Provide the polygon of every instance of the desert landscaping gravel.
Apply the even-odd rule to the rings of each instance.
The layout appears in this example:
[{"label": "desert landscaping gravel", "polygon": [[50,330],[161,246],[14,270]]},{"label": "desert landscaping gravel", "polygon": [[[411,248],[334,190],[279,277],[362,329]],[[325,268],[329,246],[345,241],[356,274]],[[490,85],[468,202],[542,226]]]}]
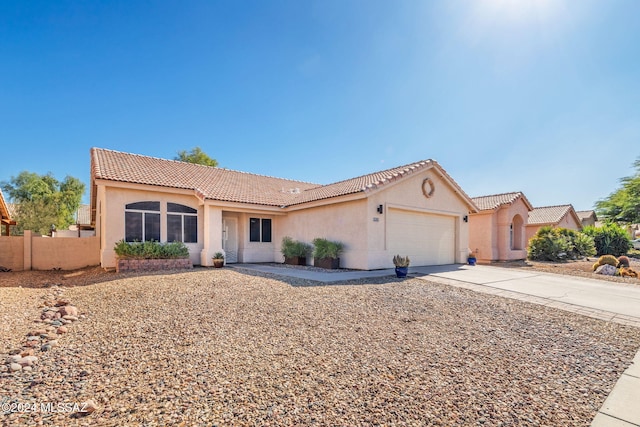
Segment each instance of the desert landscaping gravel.
[{"label": "desert landscaping gravel", "polygon": [[[54,304],[77,307],[78,316],[67,317],[66,333],[56,336],[57,345],[35,353],[38,359],[30,371],[0,372],[0,400],[4,407],[41,403],[63,404],[60,411],[0,411],[1,425],[110,426],[218,425],[275,426],[319,425],[458,426],[588,426],[620,375],[629,365],[640,344],[640,329],[517,301],[413,279],[380,278],[328,286],[311,286],[311,282],[237,270],[196,268],[192,271],[150,275],[98,275],[95,284],[48,286],[32,288],[0,287],[2,360],[19,350],[31,329],[52,324],[38,322],[45,311],[56,311]],[[91,401],[91,413],[68,409]]]}]

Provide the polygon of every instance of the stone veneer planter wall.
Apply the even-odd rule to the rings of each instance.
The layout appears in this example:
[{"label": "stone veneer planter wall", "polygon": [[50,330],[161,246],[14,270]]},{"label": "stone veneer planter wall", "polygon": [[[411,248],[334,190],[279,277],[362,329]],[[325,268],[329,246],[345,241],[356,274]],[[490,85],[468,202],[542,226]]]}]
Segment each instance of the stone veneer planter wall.
[{"label": "stone veneer planter wall", "polygon": [[191,260],[187,258],[185,259],[128,259],[117,259],[116,272],[147,271],[171,270],[176,269],[189,269],[193,268]]}]

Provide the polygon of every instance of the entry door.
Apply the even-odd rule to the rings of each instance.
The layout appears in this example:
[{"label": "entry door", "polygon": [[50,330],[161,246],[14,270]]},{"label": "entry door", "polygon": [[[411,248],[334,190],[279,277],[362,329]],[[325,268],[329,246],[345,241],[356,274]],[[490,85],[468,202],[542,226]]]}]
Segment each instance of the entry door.
[{"label": "entry door", "polygon": [[226,256],[226,263],[238,263],[238,249],[237,226],[237,220],[234,218],[223,218],[223,237],[222,246],[225,252]]}]

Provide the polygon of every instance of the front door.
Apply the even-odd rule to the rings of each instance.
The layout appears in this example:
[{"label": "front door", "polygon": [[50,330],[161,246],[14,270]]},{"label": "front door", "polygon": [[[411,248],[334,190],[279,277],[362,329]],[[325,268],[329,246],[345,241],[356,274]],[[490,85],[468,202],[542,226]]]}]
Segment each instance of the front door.
[{"label": "front door", "polygon": [[238,250],[237,227],[237,220],[234,218],[223,218],[223,237],[222,246],[225,253],[225,259],[226,263],[238,263]]}]

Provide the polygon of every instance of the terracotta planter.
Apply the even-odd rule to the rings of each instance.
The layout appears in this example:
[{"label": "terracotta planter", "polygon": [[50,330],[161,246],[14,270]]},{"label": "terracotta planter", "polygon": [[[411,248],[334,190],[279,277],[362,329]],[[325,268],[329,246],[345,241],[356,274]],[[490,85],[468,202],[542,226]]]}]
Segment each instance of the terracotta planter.
[{"label": "terracotta planter", "polygon": [[314,258],[314,266],[317,267],[328,269],[337,269],[339,268],[340,258]]},{"label": "terracotta planter", "polygon": [[285,264],[294,265],[306,265],[306,257],[302,257],[297,256],[293,257],[285,257],[284,262]]},{"label": "terracotta planter", "polygon": [[224,259],[213,259],[213,264],[214,268],[222,268],[224,265]]}]

